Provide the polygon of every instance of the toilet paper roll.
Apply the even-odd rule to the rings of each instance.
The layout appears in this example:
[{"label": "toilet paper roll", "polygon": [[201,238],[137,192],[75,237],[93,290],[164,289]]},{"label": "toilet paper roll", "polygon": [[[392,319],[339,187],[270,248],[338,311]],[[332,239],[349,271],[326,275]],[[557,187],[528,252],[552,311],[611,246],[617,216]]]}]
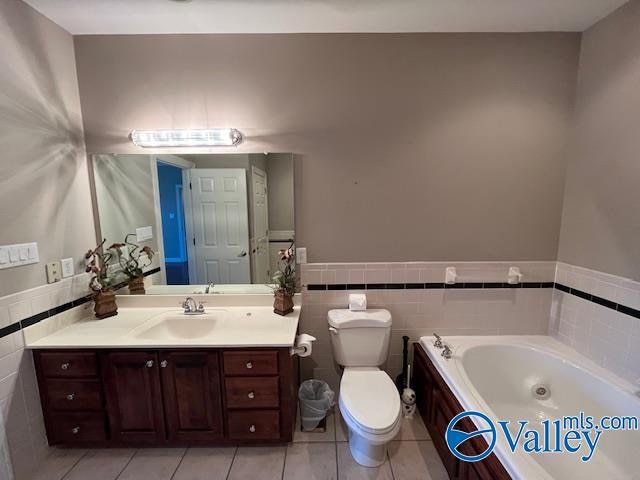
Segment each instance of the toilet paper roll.
[{"label": "toilet paper roll", "polygon": [[312,342],[316,340],[316,338],[308,334],[301,334],[296,337],[295,347],[292,350],[292,355],[296,354],[301,357],[306,357],[311,355],[312,351]]},{"label": "toilet paper roll", "polygon": [[349,294],[349,309],[352,311],[365,311],[367,308],[367,299],[365,294]]}]

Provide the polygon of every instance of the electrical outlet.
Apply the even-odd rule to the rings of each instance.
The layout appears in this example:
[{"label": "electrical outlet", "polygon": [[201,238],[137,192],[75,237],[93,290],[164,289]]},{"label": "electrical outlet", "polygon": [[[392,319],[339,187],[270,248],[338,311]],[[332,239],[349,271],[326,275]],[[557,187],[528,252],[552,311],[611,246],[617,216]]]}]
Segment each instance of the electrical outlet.
[{"label": "electrical outlet", "polygon": [[74,263],[73,258],[68,258],[60,260],[61,266],[61,270],[62,278],[65,278],[73,276],[75,272],[74,271]]},{"label": "electrical outlet", "polygon": [[306,247],[299,247],[301,248],[296,248],[296,263],[299,264],[306,264],[307,262],[307,251]]},{"label": "electrical outlet", "polygon": [[62,277],[61,272],[62,268],[61,267],[61,263],[58,261],[54,262],[48,263],[46,265],[47,283],[51,284],[60,281]]}]

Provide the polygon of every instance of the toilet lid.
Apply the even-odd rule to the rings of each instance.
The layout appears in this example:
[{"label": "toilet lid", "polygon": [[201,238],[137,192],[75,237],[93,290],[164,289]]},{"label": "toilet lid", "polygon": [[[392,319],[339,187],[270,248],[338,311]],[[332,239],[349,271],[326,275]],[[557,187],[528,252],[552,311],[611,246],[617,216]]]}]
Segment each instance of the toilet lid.
[{"label": "toilet lid", "polygon": [[382,434],[390,431],[398,421],[401,411],[400,397],[397,388],[389,376],[383,371],[373,368],[346,368],[340,384],[340,391],[341,413],[356,422],[365,432]]}]

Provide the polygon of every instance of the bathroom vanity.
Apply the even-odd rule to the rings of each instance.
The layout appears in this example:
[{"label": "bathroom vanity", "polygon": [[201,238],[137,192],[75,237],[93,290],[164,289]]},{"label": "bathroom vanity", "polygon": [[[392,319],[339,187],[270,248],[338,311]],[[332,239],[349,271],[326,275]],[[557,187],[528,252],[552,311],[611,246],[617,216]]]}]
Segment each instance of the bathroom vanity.
[{"label": "bathroom vanity", "polygon": [[[299,356],[290,355],[297,331],[299,307],[289,317],[278,317],[267,307],[231,307],[212,311],[208,317],[180,315],[177,310],[126,308],[116,317],[99,321],[90,319],[76,323],[30,344],[33,352],[48,439],[51,445],[78,447],[210,445],[265,443],[282,443],[291,441],[296,416]],[[205,325],[214,325],[209,332]]]}]

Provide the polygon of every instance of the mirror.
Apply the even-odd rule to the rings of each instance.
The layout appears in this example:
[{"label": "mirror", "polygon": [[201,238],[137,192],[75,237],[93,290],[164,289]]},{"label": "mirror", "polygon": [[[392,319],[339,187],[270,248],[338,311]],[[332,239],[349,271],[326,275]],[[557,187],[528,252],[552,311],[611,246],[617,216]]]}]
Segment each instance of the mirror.
[{"label": "mirror", "polygon": [[[294,210],[293,157],[291,153],[239,154],[96,154],[92,156],[92,191],[97,239],[106,239],[105,246],[121,243],[122,258],[113,264],[114,275],[122,275],[125,285],[127,278],[123,267],[131,257],[138,260],[145,274],[144,294],[239,293],[271,293],[271,279],[278,267],[278,252],[295,242]],[[148,246],[154,253],[150,259],[141,250]],[[125,288],[117,292],[124,294],[131,293]]]}]

